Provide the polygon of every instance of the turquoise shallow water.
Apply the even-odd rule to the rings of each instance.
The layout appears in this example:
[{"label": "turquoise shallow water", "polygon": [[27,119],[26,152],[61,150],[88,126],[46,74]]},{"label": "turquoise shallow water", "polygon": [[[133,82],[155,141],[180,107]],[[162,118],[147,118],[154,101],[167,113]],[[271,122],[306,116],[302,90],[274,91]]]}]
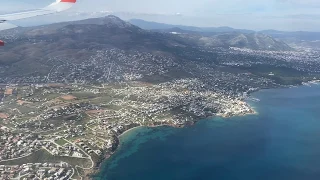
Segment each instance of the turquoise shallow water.
[{"label": "turquoise shallow water", "polygon": [[228,119],[216,118],[201,121],[194,126],[181,129],[177,129],[169,127],[147,128],[139,128],[124,135],[121,139],[121,146],[115,155],[103,164],[101,171],[93,179],[120,180],[205,180],[209,179],[224,180],[320,180],[320,85],[313,85],[312,87],[302,86],[297,88],[265,90],[253,94],[262,101],[250,103],[259,111],[259,115],[232,118]]}]

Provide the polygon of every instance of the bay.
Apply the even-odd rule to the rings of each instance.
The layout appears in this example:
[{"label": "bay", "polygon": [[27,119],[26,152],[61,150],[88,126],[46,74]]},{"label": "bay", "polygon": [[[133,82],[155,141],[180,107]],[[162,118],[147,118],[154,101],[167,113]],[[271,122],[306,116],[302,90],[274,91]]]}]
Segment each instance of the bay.
[{"label": "bay", "polygon": [[127,133],[121,137],[121,145],[115,154],[102,165],[101,170],[93,179],[120,180],[205,180],[209,179],[228,180],[320,180],[320,85],[311,85],[292,88],[263,90],[252,95],[261,100],[257,102],[249,102],[260,114],[240,117],[226,118],[216,118],[199,121],[196,125],[180,129],[169,127],[159,127],[155,128],[141,127]]}]

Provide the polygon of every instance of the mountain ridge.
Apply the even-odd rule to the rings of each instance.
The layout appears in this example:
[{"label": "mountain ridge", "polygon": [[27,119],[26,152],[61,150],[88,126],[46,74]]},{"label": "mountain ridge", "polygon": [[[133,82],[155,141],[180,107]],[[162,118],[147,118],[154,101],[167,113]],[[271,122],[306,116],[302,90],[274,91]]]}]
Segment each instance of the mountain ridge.
[{"label": "mountain ridge", "polygon": [[[150,39],[155,38],[160,42],[166,40],[171,41],[171,43],[176,43],[172,41],[179,41],[175,44],[187,43],[193,45],[217,47],[221,46],[226,48],[230,47],[234,47],[265,50],[293,50],[288,45],[283,42],[273,39],[269,36],[262,35],[255,33],[249,33],[229,32],[210,34],[202,34],[195,31],[186,31],[180,35],[175,36],[171,33],[163,31],[153,31],[145,30],[135,25],[133,25],[115,16],[110,15],[103,18],[96,18],[77,21],[53,24],[52,25],[40,26],[32,28],[28,27],[21,31],[21,34],[26,37],[37,37],[50,35],[50,39],[55,40],[59,39],[58,37],[68,35],[75,39],[81,39],[81,37],[74,37],[84,34],[81,42],[89,42],[93,39],[100,42],[104,38],[111,40],[118,37],[124,43],[118,42],[113,42],[120,44],[130,46],[130,42],[136,41],[137,45],[142,44],[137,38],[148,41],[149,44],[153,44]],[[133,34],[137,36],[135,39],[128,40],[133,37],[129,34]],[[120,34],[127,34],[125,36],[120,37]],[[100,39],[96,37],[94,36],[100,36]],[[147,35],[149,37],[145,39]],[[100,43],[101,46],[104,43]],[[92,39],[88,38],[90,36]],[[119,34],[119,36],[115,35]]]},{"label": "mountain ridge", "polygon": [[147,21],[139,19],[130,19],[128,22],[139,27],[143,29],[152,30],[157,30],[174,28],[176,27],[185,30],[193,31],[210,32],[232,32],[236,31],[246,33],[251,33],[256,32],[252,30],[240,29],[235,29],[227,26],[217,27],[198,27],[194,26],[178,25],[174,25],[170,24]]},{"label": "mountain ridge", "polygon": [[211,35],[215,35],[219,33],[225,33],[238,32],[246,34],[254,33],[258,33],[265,34],[279,40],[291,45],[296,46],[308,47],[309,48],[316,47],[320,48],[320,32],[298,31],[285,31],[275,30],[271,29],[258,31],[243,29],[237,29],[230,27],[198,27],[194,26],[176,25],[171,24],[159,23],[151,21],[147,21],[139,19],[130,19],[129,22],[144,29],[159,31],[167,31],[171,29],[178,28],[182,31],[187,31],[191,33],[197,32],[207,36]]},{"label": "mountain ridge", "polygon": [[[142,79],[149,82],[167,81],[173,78],[188,78],[209,76],[214,78],[223,77],[222,73],[231,73],[230,77],[234,78],[234,84],[239,83],[234,73],[246,73],[248,68],[239,69],[238,65],[249,65],[255,63],[274,64],[278,61],[272,57],[256,55],[254,51],[249,53],[234,50],[230,47],[247,48],[262,50],[272,50],[267,45],[274,43],[279,46],[283,45],[270,37],[258,34],[226,33],[210,37],[199,34],[177,34],[144,30],[114,16],[108,16],[103,18],[90,19],[79,21],[27,28],[22,28],[10,30],[1,34],[8,45],[0,49],[0,82],[4,83],[9,82],[19,83],[24,82],[96,82],[102,83],[124,80],[128,77]],[[261,82],[256,79],[263,77],[257,76],[254,82],[247,79],[241,79],[244,84]],[[276,65],[287,66],[286,63],[281,62]],[[223,83],[217,79],[216,83]],[[253,47],[260,43],[259,47]]]}]

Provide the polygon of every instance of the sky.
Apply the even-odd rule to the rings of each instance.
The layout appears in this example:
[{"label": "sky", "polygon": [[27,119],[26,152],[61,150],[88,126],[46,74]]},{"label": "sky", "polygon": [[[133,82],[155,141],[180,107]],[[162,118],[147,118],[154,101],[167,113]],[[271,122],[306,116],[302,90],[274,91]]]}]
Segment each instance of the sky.
[{"label": "sky", "polygon": [[[139,18],[151,21],[166,23],[207,27],[228,26],[238,28],[257,30],[271,29],[291,31],[303,30],[306,31],[320,31],[320,0],[78,0],[77,6],[63,14],[50,16],[44,18],[40,18],[24,20],[26,22],[34,23],[37,21],[44,23],[48,22],[86,18],[93,16],[97,16],[97,12],[109,12],[119,16],[124,19]],[[38,8],[50,3],[55,0],[0,0],[0,14],[7,12],[19,11],[20,10]],[[98,13],[98,15],[103,15],[103,13]]]}]

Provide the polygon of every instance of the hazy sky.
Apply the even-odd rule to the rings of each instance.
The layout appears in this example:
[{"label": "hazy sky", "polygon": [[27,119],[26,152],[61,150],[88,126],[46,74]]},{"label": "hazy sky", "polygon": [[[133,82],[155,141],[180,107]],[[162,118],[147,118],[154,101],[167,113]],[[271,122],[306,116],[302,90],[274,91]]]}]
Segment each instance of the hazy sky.
[{"label": "hazy sky", "polygon": [[[244,28],[257,30],[266,29],[293,30],[299,30],[320,31],[320,0],[78,0],[76,7],[69,11],[68,14],[75,14],[75,12],[83,12],[110,11],[127,19],[131,18],[141,18],[160,22],[200,26],[229,26],[237,28]],[[0,13],[25,9],[39,8],[55,0],[0,0]]]}]

